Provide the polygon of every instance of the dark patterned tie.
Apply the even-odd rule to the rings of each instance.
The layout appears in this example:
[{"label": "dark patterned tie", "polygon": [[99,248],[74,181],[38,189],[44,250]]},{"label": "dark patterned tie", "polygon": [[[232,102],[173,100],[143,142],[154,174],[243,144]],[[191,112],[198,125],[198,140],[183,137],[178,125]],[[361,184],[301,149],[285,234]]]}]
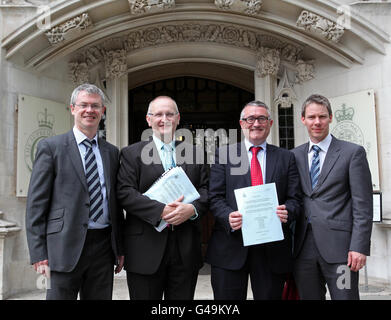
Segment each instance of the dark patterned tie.
[{"label": "dark patterned tie", "polygon": [[252,152],[251,169],[250,167],[251,175],[251,180],[252,186],[261,185],[263,184],[263,179],[261,167],[257,157],[258,152],[264,148],[260,147],[251,147],[250,149]]},{"label": "dark patterned tie", "polygon": [[320,172],[320,160],[319,153],[321,149],[317,145],[313,145],[312,147],[313,151],[313,156],[312,163],[310,171],[310,175],[311,179],[312,189],[314,189],[318,181],[319,176]]},{"label": "dark patterned tie", "polygon": [[103,199],[102,195],[100,182],[98,169],[95,155],[92,149],[92,145],[97,143],[95,140],[90,140],[86,139],[81,143],[86,147],[85,162],[85,168],[87,183],[90,199],[90,213],[89,217],[95,222],[97,221],[99,217],[103,214]]}]

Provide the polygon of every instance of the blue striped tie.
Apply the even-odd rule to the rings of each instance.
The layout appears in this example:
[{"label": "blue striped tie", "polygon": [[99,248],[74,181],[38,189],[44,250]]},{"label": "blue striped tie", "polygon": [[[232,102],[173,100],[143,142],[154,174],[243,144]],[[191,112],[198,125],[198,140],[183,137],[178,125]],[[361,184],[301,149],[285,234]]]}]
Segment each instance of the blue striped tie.
[{"label": "blue striped tie", "polygon": [[165,170],[171,169],[172,168],[176,166],[174,159],[173,152],[174,152],[173,148],[169,145],[168,146],[167,144],[162,146],[164,160],[163,166]]},{"label": "blue striped tie", "polygon": [[81,143],[86,147],[85,162],[85,170],[87,182],[88,189],[90,198],[90,212],[89,217],[93,219],[95,223],[103,213],[103,199],[102,195],[100,182],[98,169],[95,155],[92,149],[92,145],[97,143],[95,140],[90,140],[86,139]]},{"label": "blue striped tie", "polygon": [[321,149],[317,145],[313,145],[312,147],[313,151],[313,156],[312,163],[310,171],[310,175],[311,179],[312,189],[314,189],[318,181],[319,176],[320,172],[320,160],[319,153]]}]

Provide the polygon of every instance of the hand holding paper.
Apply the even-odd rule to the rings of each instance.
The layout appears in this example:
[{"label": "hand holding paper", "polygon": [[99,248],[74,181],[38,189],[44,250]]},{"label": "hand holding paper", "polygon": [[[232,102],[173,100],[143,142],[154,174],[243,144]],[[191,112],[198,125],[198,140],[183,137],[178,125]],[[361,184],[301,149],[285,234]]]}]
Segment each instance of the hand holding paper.
[{"label": "hand holding paper", "polygon": [[163,211],[162,217],[167,223],[175,226],[180,224],[186,221],[192,216],[194,215],[194,210],[192,205],[188,204],[182,203],[184,196],[182,196],[172,203],[171,203],[165,206],[169,206],[169,207],[174,209],[175,210],[171,210],[168,214]]},{"label": "hand holding paper", "polygon": [[174,167],[163,174],[144,194],[150,198],[166,204],[162,214],[162,219],[159,226],[155,227],[158,232],[164,230],[167,224],[178,225],[184,222],[194,214],[193,206],[190,203],[200,198],[199,194],[181,167]]},{"label": "hand holding paper", "polygon": [[233,230],[239,230],[242,226],[242,214],[238,211],[234,211],[229,214],[229,222],[232,229]]},{"label": "hand holding paper", "polygon": [[287,223],[288,219],[288,212],[285,205],[281,205],[277,206],[277,214],[280,219],[281,222],[283,223]]},{"label": "hand holding paper", "polygon": [[269,183],[271,184],[258,185],[234,190],[235,195],[239,211],[242,215],[242,233],[244,246],[259,244],[276,241],[283,240],[284,236],[280,222],[287,221],[287,213],[285,209],[285,205],[278,205],[278,200],[275,183]]}]

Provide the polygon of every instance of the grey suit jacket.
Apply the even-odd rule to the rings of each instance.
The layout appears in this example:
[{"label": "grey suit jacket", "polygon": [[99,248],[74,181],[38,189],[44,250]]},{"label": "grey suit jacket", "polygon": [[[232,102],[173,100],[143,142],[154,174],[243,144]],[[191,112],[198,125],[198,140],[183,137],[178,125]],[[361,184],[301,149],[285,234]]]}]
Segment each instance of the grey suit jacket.
[{"label": "grey suit jacket", "polygon": [[[72,130],[64,134],[48,138],[40,141],[37,147],[37,151],[29,187],[26,212],[26,230],[29,249],[32,263],[48,259],[51,271],[68,272],[73,270],[79,259],[83,248],[88,226],[89,212],[89,195],[83,166],[78,147]],[[119,164],[119,152],[116,147],[99,138],[98,144],[102,159],[104,170],[109,211],[112,227],[112,245],[115,256],[122,252],[119,236],[118,221],[123,216],[117,207],[116,196],[116,176]]]},{"label": "grey suit jacket", "polygon": [[309,142],[293,149],[299,172],[303,191],[304,213],[300,218],[296,226],[294,256],[298,255],[303,244],[309,216],[316,244],[322,257],[329,263],[343,263],[347,261],[348,251],[355,251],[366,255],[370,255],[370,239],[371,235],[373,210],[372,201],[372,187],[371,176],[364,147],[332,137],[331,143],[325,158],[317,186],[312,190],[309,173],[308,156]]}]

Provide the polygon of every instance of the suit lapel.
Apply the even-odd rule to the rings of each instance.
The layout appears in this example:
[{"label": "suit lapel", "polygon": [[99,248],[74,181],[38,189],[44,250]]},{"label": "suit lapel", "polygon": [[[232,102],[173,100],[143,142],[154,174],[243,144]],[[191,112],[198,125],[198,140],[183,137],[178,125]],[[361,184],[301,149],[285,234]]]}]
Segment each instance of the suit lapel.
[{"label": "suit lapel", "polygon": [[340,148],[338,145],[338,141],[333,137],[330,145],[325,158],[319,178],[318,182],[314,190],[315,191],[321,186],[327,177],[339,157],[340,153]]},{"label": "suit lapel", "polygon": [[110,156],[109,151],[107,145],[105,141],[99,138],[98,137],[99,149],[103,163],[104,177],[105,177],[106,191],[107,199],[109,199],[110,191],[111,193],[110,172]]},{"label": "suit lapel", "polygon": [[275,169],[277,166],[278,157],[276,157],[276,153],[275,152],[277,148],[275,146],[267,144],[266,151],[266,178],[264,181],[265,184],[270,182],[273,181],[273,177],[274,175]]},{"label": "suit lapel", "polygon": [[[235,167],[240,165],[244,165],[242,164],[245,163],[249,164],[249,159],[245,144],[244,145],[244,142],[237,144],[237,157],[241,159],[238,165],[234,165]],[[237,179],[238,187],[246,187],[251,186],[251,178],[250,165],[248,165],[248,169],[245,174],[241,175],[237,175]]]},{"label": "suit lapel", "polygon": [[149,165],[148,166],[152,171],[152,175],[159,177],[164,173],[164,168],[160,158],[158,150],[155,143],[151,136],[151,140],[143,145],[144,148],[148,143],[152,143],[152,151],[151,157],[153,157],[152,163]]},{"label": "suit lapel", "polygon": [[310,142],[306,143],[302,149],[301,156],[300,154],[301,160],[302,161],[297,161],[297,165],[299,170],[299,172],[303,172],[303,177],[302,181],[304,182],[302,188],[306,190],[303,191],[308,194],[312,193],[312,187],[310,175],[310,171],[308,161],[309,143]]},{"label": "suit lapel", "polygon": [[[179,163],[179,159],[186,159],[185,155],[184,154],[180,154],[181,151],[184,152],[186,152],[186,149],[183,150],[179,150],[181,149],[177,147],[184,142],[179,141],[175,141],[175,150],[176,158],[175,160],[176,166],[180,166],[186,172],[187,165],[186,167],[186,161],[182,161],[182,163]],[[192,160],[195,161],[195,157],[194,156]],[[192,151],[195,152],[194,148]]]},{"label": "suit lapel", "polygon": [[88,193],[88,190],[83,165],[78,146],[72,130],[70,130],[67,134],[67,138],[65,143],[65,147],[68,151],[69,156],[71,160],[71,162],[74,167],[77,176],[81,182],[84,188]]}]

